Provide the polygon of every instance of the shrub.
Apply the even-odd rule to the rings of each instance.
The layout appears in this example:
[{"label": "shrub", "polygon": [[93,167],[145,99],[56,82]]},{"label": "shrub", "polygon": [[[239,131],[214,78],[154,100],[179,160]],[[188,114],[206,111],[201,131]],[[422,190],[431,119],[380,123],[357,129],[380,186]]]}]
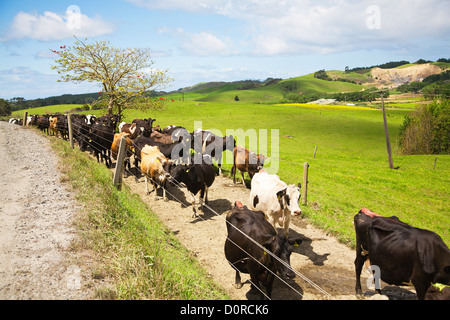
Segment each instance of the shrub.
[{"label": "shrub", "polygon": [[450,100],[446,100],[438,101],[436,100],[429,104],[417,106],[415,110],[410,116],[406,116],[400,130],[400,140],[399,144],[401,152],[406,155],[429,154],[449,154],[450,118]]}]

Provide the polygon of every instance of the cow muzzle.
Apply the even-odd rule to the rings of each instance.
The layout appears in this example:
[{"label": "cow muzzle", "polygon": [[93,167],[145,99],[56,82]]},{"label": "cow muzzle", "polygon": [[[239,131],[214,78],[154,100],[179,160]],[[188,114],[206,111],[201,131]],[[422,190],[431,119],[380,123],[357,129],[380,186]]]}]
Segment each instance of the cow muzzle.
[{"label": "cow muzzle", "polygon": [[301,210],[297,210],[292,212],[292,216],[296,216],[301,215],[302,210],[301,212]]},{"label": "cow muzzle", "polygon": [[291,280],[295,278],[295,274],[293,270],[287,270],[282,276],[283,279],[286,280]]}]

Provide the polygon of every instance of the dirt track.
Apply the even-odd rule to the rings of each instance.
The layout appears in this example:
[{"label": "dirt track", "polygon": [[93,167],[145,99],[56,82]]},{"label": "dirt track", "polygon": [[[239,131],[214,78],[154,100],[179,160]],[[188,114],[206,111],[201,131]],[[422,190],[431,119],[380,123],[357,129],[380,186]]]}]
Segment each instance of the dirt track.
[{"label": "dirt track", "polygon": [[[248,206],[248,198],[250,190],[240,184],[234,186],[231,179],[224,177],[217,177],[208,192],[209,205],[215,212],[208,209],[198,218],[192,218],[193,212],[189,194],[185,188],[181,189],[172,185],[168,187],[168,202],[161,200],[155,200],[155,193],[146,194],[144,178],[140,176],[139,183],[135,182],[134,176],[130,176],[124,180],[126,185],[143,199],[188,249],[192,251],[200,262],[217,282],[226,289],[232,299],[255,299],[255,295],[249,294],[250,284],[246,284],[241,290],[233,287],[235,272],[225,259],[223,248],[227,234],[225,218],[235,201],[239,201]],[[325,291],[326,293],[320,291],[304,280],[297,276],[294,280],[288,281],[289,286],[276,278],[271,299],[294,300],[340,299],[349,300],[356,299],[354,292],[355,280],[354,266],[355,252],[324,232],[312,226],[300,217],[294,217],[290,227],[289,237],[303,237],[303,243],[291,254],[291,266]],[[414,299],[415,297],[411,292],[404,289],[393,287],[386,287],[383,292],[391,299]],[[363,274],[362,279],[364,291],[367,275]],[[249,275],[242,275],[242,281],[248,279]],[[162,190],[158,190],[158,196],[162,197]]]},{"label": "dirt track", "polygon": [[[1,196],[0,209],[0,299],[86,299],[92,295],[85,283],[89,280],[89,272],[85,266],[77,266],[68,248],[76,235],[71,222],[79,207],[68,190],[61,184],[57,166],[57,159],[50,149],[48,141],[33,130],[24,129],[16,125],[0,122],[0,192]],[[256,297],[248,294],[249,283],[239,290],[234,288],[234,271],[225,259],[223,249],[226,236],[225,215],[236,200],[248,205],[249,190],[241,185],[234,186],[229,178],[217,177],[208,194],[211,207],[218,215],[208,210],[200,218],[192,219],[192,208],[186,191],[172,186],[168,188],[170,201],[155,200],[154,193],[146,195],[142,176],[139,183],[135,183],[134,177],[128,177],[123,182],[143,199],[189,250],[193,252],[200,262],[217,282],[226,289],[232,299],[252,299]],[[329,294],[325,294],[298,277],[289,283],[290,288],[276,279],[272,299],[354,299],[354,251],[339,243],[336,239],[313,227],[298,216],[291,223],[290,236],[301,236],[305,240],[291,255],[291,266]],[[393,299],[415,299],[414,295],[404,289],[389,287],[383,292]],[[363,291],[365,288],[365,276],[363,276]],[[249,278],[243,275],[243,281]]]},{"label": "dirt track", "polygon": [[83,277],[81,268],[72,262],[69,247],[75,236],[71,222],[79,207],[72,197],[71,193],[62,186],[57,168],[58,159],[52,152],[47,139],[33,131],[0,121],[0,280],[0,299],[12,300],[45,299],[87,299],[91,293],[83,285]]}]

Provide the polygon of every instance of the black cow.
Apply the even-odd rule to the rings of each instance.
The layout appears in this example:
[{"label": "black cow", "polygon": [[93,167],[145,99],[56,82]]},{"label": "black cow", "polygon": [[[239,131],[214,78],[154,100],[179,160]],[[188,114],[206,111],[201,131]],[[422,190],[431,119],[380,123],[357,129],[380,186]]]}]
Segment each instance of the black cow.
[{"label": "black cow", "polygon": [[[104,160],[107,167],[110,168],[112,164],[111,157],[111,147],[114,139],[115,129],[115,122],[106,120],[103,124],[98,123],[98,122],[91,126],[91,130],[89,134],[90,139],[89,144],[93,151],[99,163]],[[101,161],[99,160],[101,156]]]},{"label": "black cow", "polygon": [[195,205],[195,196],[200,190],[200,208],[202,211],[203,203],[208,203],[207,195],[208,189],[213,183],[215,179],[215,172],[210,159],[208,160],[203,160],[204,157],[208,157],[210,156],[197,154],[190,165],[180,164],[175,167],[172,172],[172,177],[175,182],[181,182],[185,184],[192,197],[192,202],[194,214],[193,217],[197,216]]},{"label": "black cow", "polygon": [[213,158],[218,161],[219,175],[223,172],[221,170],[222,156],[223,151],[228,150],[233,152],[236,142],[232,135],[223,137],[218,136],[209,131],[198,129],[191,134],[193,138],[192,140],[191,147],[196,153],[207,154]]},{"label": "black cow", "polygon": [[50,126],[49,117],[50,117],[47,113],[47,115],[38,116],[38,118],[36,122],[37,127],[42,131],[47,133],[48,135],[49,124]]},{"label": "black cow", "polygon": [[56,130],[60,133],[62,138],[66,140],[68,139],[68,122],[67,117],[66,115],[58,114],[54,116],[56,116],[57,117]]},{"label": "black cow", "polygon": [[[356,257],[355,261],[356,281],[355,291],[358,297],[362,295],[360,279],[361,270],[366,259],[370,260],[371,265],[379,267],[379,277],[388,284],[395,285],[400,285],[412,282],[416,290],[418,299],[423,300],[428,289],[432,283],[450,284],[450,250],[436,233],[413,227],[401,221],[396,217],[382,217],[365,208],[353,217],[356,234]],[[376,288],[379,294],[381,288]]]},{"label": "black cow", "polygon": [[[272,288],[275,275],[278,272],[282,278],[286,280],[295,278],[295,274],[290,265],[290,256],[293,250],[293,246],[301,245],[302,239],[296,239],[288,240],[283,232],[277,233],[273,226],[266,220],[265,215],[262,211],[253,211],[244,206],[240,202],[236,202],[233,209],[226,217],[228,235],[224,247],[226,259],[236,271],[235,280],[235,285],[237,289],[242,288],[241,278],[239,272],[249,273],[251,278],[252,289],[258,289],[261,298],[265,297],[262,292],[261,283],[266,289],[267,297],[271,299]],[[265,251],[269,251],[279,259],[275,258],[270,254]]]},{"label": "black cow", "polygon": [[86,115],[78,114],[72,114],[70,115],[71,119],[73,132],[73,139],[75,139],[78,143],[79,147],[81,151],[85,151],[87,147],[89,144],[90,137],[90,133],[92,125],[88,122]]},{"label": "black cow", "polygon": [[144,137],[149,137],[152,131],[152,125],[155,120],[156,122],[156,119],[149,118],[147,119],[135,119],[132,121],[132,125],[134,122],[137,126],[136,129],[137,129],[139,133],[138,133],[139,135],[141,131]]}]

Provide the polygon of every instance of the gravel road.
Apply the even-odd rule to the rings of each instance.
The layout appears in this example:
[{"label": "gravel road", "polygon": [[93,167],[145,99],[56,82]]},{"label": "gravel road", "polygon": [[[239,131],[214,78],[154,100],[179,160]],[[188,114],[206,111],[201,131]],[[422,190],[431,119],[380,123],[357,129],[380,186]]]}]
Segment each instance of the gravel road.
[{"label": "gravel road", "polygon": [[57,168],[58,159],[52,151],[46,138],[29,129],[0,121],[0,280],[0,299],[9,300],[50,299],[85,299],[91,293],[83,287],[84,276],[79,266],[70,263],[71,257],[69,247],[75,236],[71,221],[80,207],[74,200],[70,192],[62,185]]}]

